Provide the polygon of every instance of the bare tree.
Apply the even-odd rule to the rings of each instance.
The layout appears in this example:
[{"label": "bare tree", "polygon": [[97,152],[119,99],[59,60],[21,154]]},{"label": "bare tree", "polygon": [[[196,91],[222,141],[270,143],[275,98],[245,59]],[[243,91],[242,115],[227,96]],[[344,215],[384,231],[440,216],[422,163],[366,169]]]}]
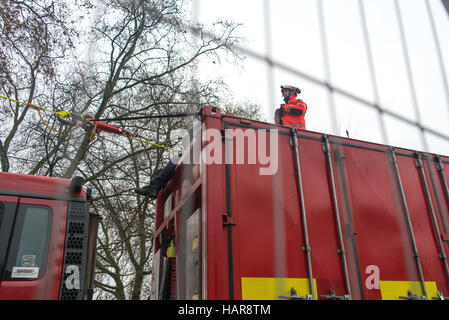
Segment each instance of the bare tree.
[{"label": "bare tree", "polygon": [[[99,68],[103,75],[99,89],[89,102],[89,111],[97,118],[119,114],[121,109],[132,107],[126,113],[135,113],[152,111],[168,105],[180,107],[189,102],[183,101],[160,101],[154,102],[151,98],[137,108],[132,108],[141,101],[143,95],[150,96],[167,92],[169,96],[175,96],[181,92],[186,77],[185,73],[195,60],[202,56],[213,54],[217,54],[219,50],[232,50],[235,40],[234,33],[236,25],[227,23],[221,23],[219,32],[213,33],[208,33],[208,37],[199,38],[195,43],[189,42],[189,35],[183,24],[183,1],[129,1],[117,0],[108,2],[103,8],[104,12],[96,22],[94,31],[98,38],[97,45],[108,50],[96,53],[107,58]],[[73,175],[89,148],[90,143],[88,134],[86,134],[70,164],[64,174],[65,178]],[[111,17],[120,17],[112,21]],[[216,35],[212,38],[208,38],[212,34]]]},{"label": "bare tree", "polygon": [[[15,100],[22,100],[29,104],[33,103],[50,81],[54,79],[57,65],[66,55],[67,50],[73,47],[72,38],[76,36],[75,30],[69,23],[69,11],[64,2],[44,1],[33,1],[3,0],[0,9],[0,91],[5,96],[11,97]],[[13,146],[14,139],[23,139],[28,131],[20,127],[26,120],[29,109],[18,102],[1,103],[1,122],[2,128],[0,136],[0,157],[2,171],[8,171],[10,167],[8,156],[20,156],[24,150]],[[20,146],[24,141],[20,141],[16,146]]]},{"label": "bare tree", "polygon": [[234,116],[241,117],[254,120],[262,121],[266,121],[261,110],[261,106],[250,101],[246,100],[240,101],[226,101],[228,102],[223,101],[223,113]]},{"label": "bare tree", "polygon": [[[215,57],[221,50],[235,55],[233,44],[239,39],[234,36],[236,25],[225,22],[216,23],[214,30],[203,31],[203,26],[195,25],[195,42],[185,23],[184,9],[181,1],[109,1],[108,5],[97,9],[100,13],[94,24],[93,33],[95,58],[77,62],[72,73],[78,76],[65,97],[66,102],[77,101],[76,110],[80,112],[88,112],[98,119],[132,116],[158,116],[166,114],[198,111],[203,104],[214,104],[219,101],[220,81],[201,84],[195,78],[195,62],[202,57]],[[100,133],[95,140],[91,141],[92,132],[85,132],[77,141],[67,148],[68,159],[60,159],[58,163],[64,163],[64,176],[69,177],[78,172],[84,175],[85,179],[95,190],[95,210],[104,217],[99,242],[97,265],[98,278],[96,284],[104,297],[118,299],[147,299],[150,295],[154,210],[154,202],[136,196],[132,190],[137,186],[148,182],[158,169],[164,166],[169,157],[168,152],[178,142],[172,140],[172,131],[188,126],[189,119],[175,118],[143,119],[138,121],[114,122],[127,130],[165,147],[161,148],[148,143]],[[97,86],[89,86],[94,78]],[[110,17],[121,17],[114,20]]]}]

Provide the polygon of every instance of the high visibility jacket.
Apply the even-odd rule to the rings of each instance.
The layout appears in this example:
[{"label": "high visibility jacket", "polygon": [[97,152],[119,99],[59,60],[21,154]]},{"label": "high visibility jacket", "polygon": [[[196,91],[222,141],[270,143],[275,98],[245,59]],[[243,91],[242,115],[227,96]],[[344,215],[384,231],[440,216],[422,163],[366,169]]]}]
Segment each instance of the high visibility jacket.
[{"label": "high visibility jacket", "polygon": [[307,109],[307,104],[301,100],[296,98],[294,95],[290,95],[289,99],[287,104],[283,104],[280,108],[276,110],[275,119],[276,123],[286,126],[298,129],[306,129],[305,116]]}]

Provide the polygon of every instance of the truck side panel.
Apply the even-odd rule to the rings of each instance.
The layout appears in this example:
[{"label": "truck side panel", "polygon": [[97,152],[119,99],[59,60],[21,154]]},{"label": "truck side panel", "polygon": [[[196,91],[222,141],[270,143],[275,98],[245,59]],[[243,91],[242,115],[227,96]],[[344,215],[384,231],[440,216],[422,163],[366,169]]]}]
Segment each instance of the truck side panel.
[{"label": "truck side panel", "polygon": [[[448,285],[449,275],[444,257],[448,254],[447,241],[438,242],[438,238],[446,239],[442,217],[448,214],[442,204],[438,204],[431,182],[430,171],[436,176],[435,162],[430,155],[422,155],[424,160],[422,169],[416,165],[417,153],[406,150],[395,151],[401,180],[412,226],[411,231],[408,227],[388,147],[356,141],[333,138],[331,143],[334,169],[336,174],[339,210],[348,264],[348,274],[353,299],[398,299],[407,297],[409,293],[418,297],[437,298],[439,290],[444,296],[449,296]],[[237,298],[272,298],[289,296],[293,287],[298,295],[311,294],[306,283],[310,272],[307,266],[304,251],[304,234],[292,150],[288,135],[282,133],[279,137],[279,170],[274,176],[260,176],[258,165],[244,164],[230,164],[231,203],[235,221],[233,241],[236,264],[233,271]],[[329,293],[341,297],[348,293],[344,286],[344,275],[336,238],[337,227],[330,198],[328,172],[326,168],[322,142],[312,134],[299,139],[302,180],[305,203],[307,230],[311,248],[313,285],[317,290],[316,297],[329,298]],[[412,245],[412,232],[415,239],[423,275],[419,274],[417,261]],[[275,295],[259,295],[270,286],[276,290]],[[303,280],[294,288],[292,280]],[[272,278],[279,279],[274,287]]]},{"label": "truck side panel", "polygon": [[[416,158],[408,156],[398,156],[398,162],[404,186],[404,190],[409,207],[411,220],[419,254],[422,265],[424,280],[437,283],[433,287],[429,289],[428,298],[437,297],[436,289],[441,290],[445,296],[449,296],[448,278],[449,274],[445,274],[444,266],[440,257],[443,254],[447,256],[448,252],[447,244],[442,246],[443,252],[439,251],[438,241],[441,237],[442,224],[437,212],[438,208],[432,196],[429,203],[426,198],[426,187],[431,192],[428,173],[424,171],[424,179],[420,177],[419,171],[420,169],[416,164]],[[422,170],[427,171],[426,162],[423,163]],[[433,219],[436,219],[436,230],[433,224]]]},{"label": "truck side panel", "polygon": [[[236,294],[236,298],[262,298],[251,294],[269,293],[265,298],[277,298],[283,295],[290,295],[292,279],[300,279],[297,286],[293,286],[298,295],[311,294],[307,283],[308,273],[304,250],[303,223],[301,218],[295,169],[289,135],[281,134],[279,138],[279,165],[275,175],[259,175],[261,164],[245,165],[235,163],[229,164],[231,173],[231,204],[235,213],[236,247],[236,292],[242,292],[242,296]],[[337,249],[336,235],[329,190],[327,183],[325,155],[320,144],[310,140],[303,140],[300,145],[300,150],[312,150],[313,152],[300,152],[300,165],[307,169],[302,172],[306,205],[309,229],[320,228],[320,234],[310,234],[310,240],[313,252],[312,259],[313,271],[324,274],[324,279],[315,279],[315,285],[321,284],[320,289],[330,285],[339,293],[343,293],[344,287]],[[271,279],[283,279],[275,281],[276,293],[262,288],[274,285]],[[232,145],[236,154],[237,141]],[[229,128],[235,128],[230,123]]]},{"label": "truck side panel", "polygon": [[[155,240],[155,250],[160,249],[162,232],[170,232],[177,243],[177,278],[178,298],[187,299],[400,299],[440,298],[449,296],[449,271],[446,258],[449,252],[449,158],[425,153],[307,131],[297,131],[298,153],[297,158],[290,128],[228,116],[221,116],[219,109],[205,107],[202,118],[201,163],[196,166],[179,164],[173,179],[158,197]],[[186,257],[187,247],[201,243],[201,290],[199,294],[185,293],[186,261],[195,261]],[[201,239],[186,241],[186,223],[195,211],[201,217]],[[277,156],[273,174],[266,173],[268,155]],[[173,209],[164,217],[164,203],[169,196],[174,198]],[[194,171],[193,166],[201,174],[192,179],[186,172]],[[271,130],[277,130],[276,147],[271,140]]]}]

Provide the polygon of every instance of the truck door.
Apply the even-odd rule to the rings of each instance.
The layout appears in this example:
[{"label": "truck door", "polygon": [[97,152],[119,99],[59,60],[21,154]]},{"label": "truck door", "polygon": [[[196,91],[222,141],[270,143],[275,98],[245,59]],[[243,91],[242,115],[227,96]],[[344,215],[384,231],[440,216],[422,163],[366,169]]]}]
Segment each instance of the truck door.
[{"label": "truck door", "polygon": [[6,257],[9,243],[11,236],[12,229],[18,203],[18,198],[11,196],[0,196],[0,296],[3,278],[1,275],[3,275],[5,268]]},{"label": "truck door", "polygon": [[[321,136],[308,137],[283,130],[273,140],[269,131],[228,122],[224,128],[232,130],[233,135],[225,138],[226,170],[226,196],[227,216],[224,225],[228,230],[229,274],[229,298],[249,300],[302,299],[347,299],[351,297],[348,289],[352,274],[346,271],[346,255],[342,258],[345,251],[341,246],[338,234],[340,223],[337,218],[329,176],[328,161]],[[264,159],[264,155],[270,155],[269,162]],[[242,155],[243,161],[238,161],[238,155]],[[272,171],[265,170],[270,166]]]},{"label": "truck door", "polygon": [[[65,217],[59,217],[53,213],[66,208],[66,204],[60,201],[32,198],[20,198],[1,196],[0,233],[0,299],[4,300],[41,299],[56,299],[58,294],[61,271],[61,262],[63,254],[64,229],[60,229],[65,223]],[[59,232],[55,232],[55,228],[59,228]]]}]

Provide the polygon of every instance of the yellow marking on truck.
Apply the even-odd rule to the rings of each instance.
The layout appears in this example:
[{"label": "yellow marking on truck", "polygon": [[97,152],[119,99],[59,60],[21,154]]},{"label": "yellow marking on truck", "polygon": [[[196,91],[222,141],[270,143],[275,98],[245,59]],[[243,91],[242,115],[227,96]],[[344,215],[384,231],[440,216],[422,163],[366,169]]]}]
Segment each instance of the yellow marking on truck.
[{"label": "yellow marking on truck", "polygon": [[[279,278],[257,277],[241,277],[242,293],[242,300],[276,300],[283,299],[279,296],[291,296],[291,289],[293,288],[296,292],[297,296],[305,296],[310,294],[309,280],[306,278]],[[316,292],[317,292],[316,283],[316,279],[313,279],[313,284],[315,295],[315,299],[317,299]]]},{"label": "yellow marking on truck", "polygon": [[[420,281],[380,281],[380,285],[381,295],[383,300],[406,300],[400,297],[400,296],[404,297],[408,296],[408,292],[419,297],[424,296]],[[436,282],[432,281],[424,281],[427,293],[427,299],[430,300],[434,297],[438,297]]]}]

